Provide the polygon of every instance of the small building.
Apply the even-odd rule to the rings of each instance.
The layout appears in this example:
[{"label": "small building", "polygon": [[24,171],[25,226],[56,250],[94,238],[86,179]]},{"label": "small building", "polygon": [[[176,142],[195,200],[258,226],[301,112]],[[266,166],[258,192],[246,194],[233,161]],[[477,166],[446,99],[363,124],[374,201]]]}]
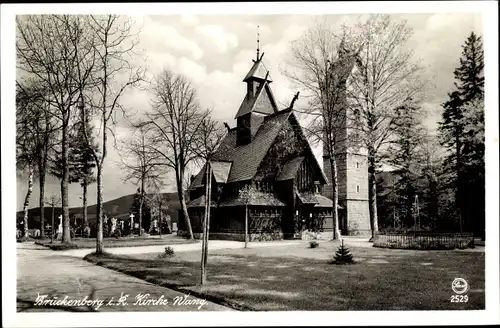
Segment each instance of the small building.
[{"label": "small building", "polygon": [[[321,194],[323,186],[327,183],[327,179],[313,153],[292,107],[279,110],[270,86],[273,81],[259,56],[243,80],[246,84],[247,92],[235,116],[237,127],[230,128],[211,161],[212,175],[210,233],[211,238],[218,239],[245,240],[245,221],[248,217],[250,240],[269,240],[301,237],[305,230],[320,232],[327,238],[331,237],[333,232],[332,210],[333,202]],[[206,166],[204,166],[192,181],[189,187],[189,200],[187,205],[193,232],[198,239],[201,234],[206,201],[205,194]],[[178,234],[186,234],[185,222],[180,211]]]}]

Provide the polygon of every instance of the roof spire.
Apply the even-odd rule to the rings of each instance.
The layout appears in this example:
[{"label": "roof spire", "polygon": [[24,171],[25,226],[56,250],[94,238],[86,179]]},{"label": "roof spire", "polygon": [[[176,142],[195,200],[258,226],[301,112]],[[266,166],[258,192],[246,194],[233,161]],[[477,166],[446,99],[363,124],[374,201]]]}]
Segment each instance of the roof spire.
[{"label": "roof spire", "polygon": [[256,60],[259,61],[259,56],[260,50],[259,46],[260,40],[259,41],[260,37],[259,30],[259,24],[257,27],[257,55]]}]

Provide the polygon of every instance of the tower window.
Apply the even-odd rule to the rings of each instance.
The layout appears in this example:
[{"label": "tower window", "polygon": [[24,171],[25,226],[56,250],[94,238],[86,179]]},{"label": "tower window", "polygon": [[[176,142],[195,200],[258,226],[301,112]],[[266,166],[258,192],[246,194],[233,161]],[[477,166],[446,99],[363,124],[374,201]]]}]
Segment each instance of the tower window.
[{"label": "tower window", "polygon": [[357,185],[356,188],[356,192],[359,193],[360,189],[359,185]]},{"label": "tower window", "polygon": [[359,162],[356,162],[356,168],[359,168],[360,167]]}]

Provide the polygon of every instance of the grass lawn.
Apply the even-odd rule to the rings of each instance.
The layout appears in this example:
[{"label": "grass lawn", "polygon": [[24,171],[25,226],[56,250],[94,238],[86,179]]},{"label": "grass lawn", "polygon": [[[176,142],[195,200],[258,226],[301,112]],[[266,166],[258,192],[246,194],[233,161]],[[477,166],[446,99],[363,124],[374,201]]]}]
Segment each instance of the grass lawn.
[{"label": "grass lawn", "polygon": [[[143,237],[136,237],[132,238],[128,237],[122,237],[118,238],[112,237],[103,238],[104,248],[117,247],[145,246],[158,245],[170,245],[191,243],[194,242],[175,235],[162,235],[162,237],[157,236]],[[95,248],[96,244],[96,238],[72,238],[70,247],[60,247],[57,245],[64,245],[59,241],[61,240],[55,241],[52,245],[50,239],[40,240],[36,241],[37,244],[49,247],[54,250],[61,250],[71,248]]]},{"label": "grass lawn", "polygon": [[[321,242],[319,248],[312,249],[305,243],[294,245],[254,248],[242,249],[223,249],[209,252],[208,283],[203,288],[199,286],[200,274],[200,253],[196,251],[179,253],[168,259],[158,259],[158,254],[142,254],[127,256],[106,254],[98,256],[90,254],[85,259],[96,264],[123,272],[133,276],[238,309],[266,311],[279,310],[308,310],[325,311],[348,310],[452,310],[485,309],[484,278],[485,264],[483,251],[427,251],[399,250],[349,246],[357,263],[352,265],[333,265],[328,263],[339,243]],[[451,285],[455,277],[465,278],[470,286],[467,303],[451,303],[452,290]]]}]

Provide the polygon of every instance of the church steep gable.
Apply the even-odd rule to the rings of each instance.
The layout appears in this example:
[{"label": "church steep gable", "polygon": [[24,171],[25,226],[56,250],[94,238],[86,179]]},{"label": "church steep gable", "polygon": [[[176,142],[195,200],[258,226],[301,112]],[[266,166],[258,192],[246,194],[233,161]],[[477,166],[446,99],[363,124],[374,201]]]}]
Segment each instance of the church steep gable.
[{"label": "church steep gable", "polygon": [[277,111],[277,107],[269,85],[265,84],[261,89],[262,89],[258,94],[255,100],[252,110],[254,112],[265,114],[272,114]]},{"label": "church steep gable", "polygon": [[[259,166],[254,179],[260,181],[271,181],[287,179],[294,176],[296,170],[304,163],[308,163],[304,165],[311,166],[311,170],[315,172],[315,178],[322,183],[326,182],[320,166],[317,162],[297,120],[293,114],[284,122],[280,130]],[[285,173],[287,170],[292,172]]]}]

